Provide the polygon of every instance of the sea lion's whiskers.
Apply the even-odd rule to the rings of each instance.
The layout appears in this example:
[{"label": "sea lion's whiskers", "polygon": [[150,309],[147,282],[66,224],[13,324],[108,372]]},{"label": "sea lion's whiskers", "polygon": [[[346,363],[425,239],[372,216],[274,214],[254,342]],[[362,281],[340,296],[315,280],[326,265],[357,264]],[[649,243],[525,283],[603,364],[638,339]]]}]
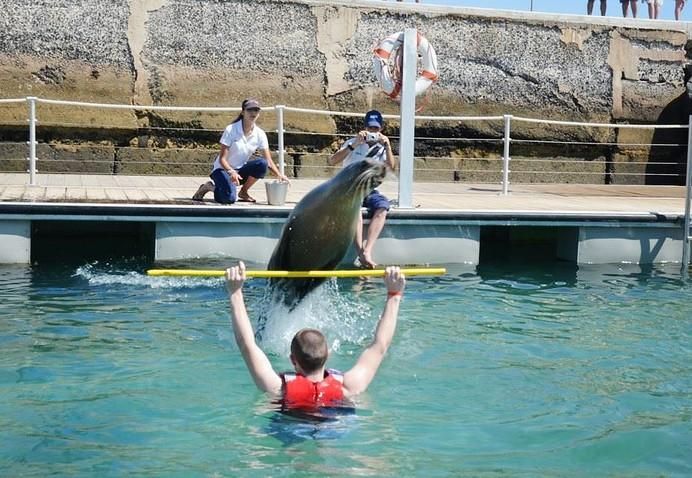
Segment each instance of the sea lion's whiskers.
[{"label": "sea lion's whiskers", "polygon": [[350,192],[364,196],[377,185],[373,185],[375,177],[370,170],[366,170],[359,174],[349,186],[348,190]]}]

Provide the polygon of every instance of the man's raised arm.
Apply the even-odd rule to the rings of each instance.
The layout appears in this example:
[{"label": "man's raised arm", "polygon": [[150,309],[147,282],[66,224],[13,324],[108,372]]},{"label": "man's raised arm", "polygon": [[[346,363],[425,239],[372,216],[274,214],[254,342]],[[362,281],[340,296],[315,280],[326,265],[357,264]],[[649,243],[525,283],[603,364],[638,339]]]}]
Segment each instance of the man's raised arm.
[{"label": "man's raised arm", "polygon": [[232,326],[236,341],[248,369],[257,387],[264,392],[277,394],[281,391],[282,383],[281,378],[274,370],[267,356],[259,347],[255,341],[254,333],[246,309],[242,289],[246,276],[244,263],[241,261],[238,266],[226,269],[226,284],[229,296]]},{"label": "man's raised arm", "polygon": [[400,303],[405,286],[405,277],[398,267],[387,267],[384,279],[387,290],[387,297],[383,312],[377,325],[373,341],[363,352],[354,366],[344,374],[343,386],[348,396],[354,396],[365,391],[373,379],[391,343],[396,327]]}]

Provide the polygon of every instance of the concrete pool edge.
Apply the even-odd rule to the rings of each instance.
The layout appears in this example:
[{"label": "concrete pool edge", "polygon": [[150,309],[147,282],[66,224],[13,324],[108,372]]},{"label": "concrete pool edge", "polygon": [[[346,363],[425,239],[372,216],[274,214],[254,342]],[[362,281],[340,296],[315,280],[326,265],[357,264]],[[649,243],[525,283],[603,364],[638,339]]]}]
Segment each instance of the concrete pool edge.
[{"label": "concrete pool edge", "polygon": [[[478,264],[482,245],[489,236],[488,231],[508,230],[507,237],[520,230],[526,235],[549,233],[556,249],[545,252],[559,259],[584,264],[609,263],[653,263],[680,262],[682,251],[682,214],[674,212],[506,210],[394,209],[390,213],[387,224],[376,246],[375,255],[380,263],[417,264]],[[98,230],[99,223],[152,223],[155,231],[153,239],[154,259],[161,261],[213,257],[233,257],[261,263],[267,262],[292,206],[263,206],[225,207],[198,205],[0,202],[0,263],[30,263],[33,225],[40,222],[88,222]],[[345,260],[348,264],[353,259],[350,255]]]}]

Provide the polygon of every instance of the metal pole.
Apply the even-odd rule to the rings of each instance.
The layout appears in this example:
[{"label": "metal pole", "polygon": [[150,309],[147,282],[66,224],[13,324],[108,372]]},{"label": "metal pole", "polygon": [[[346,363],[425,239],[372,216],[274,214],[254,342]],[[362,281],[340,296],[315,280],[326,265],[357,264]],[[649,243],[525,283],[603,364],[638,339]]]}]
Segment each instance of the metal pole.
[{"label": "metal pole", "polygon": [[413,174],[414,141],[415,129],[415,108],[416,96],[415,87],[417,68],[417,31],[413,28],[409,28],[404,31],[402,84],[400,112],[399,173],[399,208],[413,208],[412,196]]},{"label": "metal pole", "polygon": [[688,139],[686,177],[686,183],[685,215],[683,223],[683,250],[681,268],[682,276],[687,278],[690,259],[690,212],[692,196],[692,114],[688,120]]},{"label": "metal pole", "polygon": [[28,159],[29,163],[29,185],[36,185],[36,125],[37,121],[36,116],[36,97],[27,97],[26,99],[28,103],[29,111],[29,120],[28,118],[29,126],[29,155]]},{"label": "metal pole", "polygon": [[502,190],[502,195],[508,195],[509,183],[509,177],[510,147],[511,120],[512,116],[510,115],[503,115],[504,123],[504,135],[503,142],[504,146],[503,151],[503,167]]},{"label": "metal pole", "polygon": [[284,120],[283,116],[285,105],[276,105],[277,119],[277,127],[278,147],[278,151],[279,169],[282,175],[285,174],[284,140]]}]

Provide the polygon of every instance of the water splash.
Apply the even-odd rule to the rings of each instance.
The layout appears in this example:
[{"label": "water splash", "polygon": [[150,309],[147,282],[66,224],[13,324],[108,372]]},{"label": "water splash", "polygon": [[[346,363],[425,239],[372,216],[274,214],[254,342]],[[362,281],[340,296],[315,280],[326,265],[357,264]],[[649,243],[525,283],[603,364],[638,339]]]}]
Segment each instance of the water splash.
[{"label": "water splash", "polygon": [[169,289],[186,288],[209,287],[218,287],[224,280],[220,278],[188,277],[155,277],[149,276],[141,272],[129,270],[124,270],[120,267],[107,263],[94,262],[77,268],[72,276],[84,279],[91,285],[117,285],[145,287],[155,289]]},{"label": "water splash", "polygon": [[260,316],[265,322],[257,325],[263,327],[262,336],[262,349],[286,356],[289,352],[290,342],[297,331],[306,327],[320,329],[328,339],[331,351],[338,351],[342,343],[359,343],[372,335],[373,320],[370,306],[362,301],[352,302],[339,292],[339,287],[336,279],[331,279],[313,291],[296,307],[291,311],[280,301],[273,301],[270,291],[266,291],[257,309]]},{"label": "water splash", "polygon": [[[340,292],[337,280],[333,278],[327,281],[311,293],[296,307],[291,311],[280,301],[275,301],[265,281],[248,281],[245,286],[246,303],[251,317],[256,318],[254,325],[256,330],[261,330],[262,347],[266,352],[288,355],[291,341],[296,332],[305,327],[316,328],[322,331],[327,337],[331,351],[338,352],[344,343],[360,343],[371,337],[376,318],[367,303],[361,300],[355,301],[351,300],[352,294]],[[133,271],[131,267],[96,261],[79,267],[74,271],[73,276],[87,281],[90,286],[167,290],[180,289],[223,289],[223,278],[187,277],[151,277],[140,271]]]}]

